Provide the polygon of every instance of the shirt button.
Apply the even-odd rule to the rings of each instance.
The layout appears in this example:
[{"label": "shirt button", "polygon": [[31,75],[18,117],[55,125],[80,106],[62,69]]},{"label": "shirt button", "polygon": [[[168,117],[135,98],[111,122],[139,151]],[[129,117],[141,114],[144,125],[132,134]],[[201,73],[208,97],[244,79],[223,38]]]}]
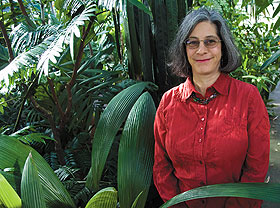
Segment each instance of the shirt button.
[{"label": "shirt button", "polygon": [[203,127],[199,128],[202,130],[203,130]]},{"label": "shirt button", "polygon": [[199,143],[203,142],[202,141],[202,139],[199,139]]},{"label": "shirt button", "polygon": [[201,186],[204,186],[205,184],[202,180],[200,183]]},{"label": "shirt button", "polygon": [[205,202],[205,200],[200,201],[202,202],[203,205]]},{"label": "shirt button", "polygon": [[204,121],[206,119],[203,117],[202,116],[201,121]]}]

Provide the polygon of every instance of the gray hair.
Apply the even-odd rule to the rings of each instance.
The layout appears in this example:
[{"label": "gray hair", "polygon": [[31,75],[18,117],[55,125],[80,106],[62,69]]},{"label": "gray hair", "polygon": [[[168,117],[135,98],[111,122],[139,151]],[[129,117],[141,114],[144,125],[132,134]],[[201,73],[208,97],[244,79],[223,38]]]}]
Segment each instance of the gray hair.
[{"label": "gray hair", "polygon": [[240,53],[235,44],[231,33],[229,29],[225,20],[218,12],[213,10],[207,9],[203,7],[197,10],[192,11],[188,13],[182,22],[179,28],[175,38],[170,48],[169,53],[169,61],[168,65],[171,69],[173,73],[179,76],[183,77],[192,76],[192,70],[191,66],[188,61],[186,50],[184,42],[189,36],[195,27],[198,23],[208,21],[216,25],[217,29],[217,34],[222,41],[222,56],[220,66],[220,71],[226,73],[232,72],[238,68],[241,64],[241,57]]}]

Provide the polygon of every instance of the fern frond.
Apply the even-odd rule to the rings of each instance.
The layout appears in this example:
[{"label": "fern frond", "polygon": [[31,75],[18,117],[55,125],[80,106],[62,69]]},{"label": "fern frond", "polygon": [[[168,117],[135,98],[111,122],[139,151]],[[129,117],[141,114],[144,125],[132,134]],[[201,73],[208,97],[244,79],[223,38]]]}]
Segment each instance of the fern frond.
[{"label": "fern frond", "polygon": [[75,179],[76,178],[75,175],[76,172],[80,170],[77,168],[71,168],[66,166],[62,166],[60,167],[56,170],[54,171],[57,175],[60,180],[61,181],[65,181],[67,179],[71,178]]},{"label": "fern frond", "polygon": [[70,149],[66,149],[65,152],[65,156],[64,158],[67,166],[73,167],[77,167],[77,164],[74,157],[73,151]]},{"label": "fern frond", "polygon": [[[51,36],[51,37],[45,39],[42,43],[38,45],[26,52],[24,52],[19,55],[8,65],[2,70],[0,72],[0,79],[3,80],[6,85],[8,85],[9,81],[9,76],[11,76],[16,72],[22,67],[28,66],[30,68],[36,64],[41,54],[43,54],[48,47],[53,41],[55,38],[55,36]],[[28,70],[24,70],[26,74],[26,76],[29,76],[30,75]]]},{"label": "fern frond", "polygon": [[36,28],[35,30],[27,24],[25,23],[21,23],[13,29],[10,36],[12,41],[12,46],[15,52],[17,53],[21,53],[26,51],[34,47],[39,44],[45,39],[53,35],[58,33],[62,28],[62,24],[56,25],[43,25]]},{"label": "fern frond", "polygon": [[45,160],[46,160],[53,170],[55,170],[59,168],[60,166],[58,162],[57,156],[55,152],[49,152],[51,153],[47,153],[43,156]]},{"label": "fern frond", "polygon": [[118,11],[120,7],[120,0],[99,0],[98,3],[98,5],[104,6],[105,8],[111,11],[113,8],[116,8]]},{"label": "fern frond", "polygon": [[[63,32],[62,31],[49,47],[43,54],[41,57],[37,66],[37,69],[41,70],[41,72],[48,76],[49,68],[49,64],[50,60],[53,64],[57,63],[56,57],[59,57],[66,47],[66,46],[70,45],[70,49],[73,48],[74,42],[74,37],[80,38],[81,34],[79,27],[86,24],[86,21],[89,21],[91,16],[94,16],[94,11],[96,11],[96,9],[92,7],[94,5],[90,5],[78,16],[74,18],[73,19],[66,28]],[[72,60],[74,61],[73,53],[70,53],[71,55]]]},{"label": "fern frond", "polygon": [[63,10],[67,11],[67,10],[69,11],[70,9],[70,13],[72,17],[81,7],[85,6],[85,3],[83,1],[79,0],[65,0],[63,3],[63,7],[62,5]]}]

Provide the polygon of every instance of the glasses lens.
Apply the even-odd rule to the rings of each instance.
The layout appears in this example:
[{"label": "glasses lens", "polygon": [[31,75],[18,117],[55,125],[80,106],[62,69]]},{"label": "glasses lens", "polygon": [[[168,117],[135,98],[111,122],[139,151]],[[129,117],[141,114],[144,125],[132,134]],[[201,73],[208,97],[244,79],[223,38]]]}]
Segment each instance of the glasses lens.
[{"label": "glasses lens", "polygon": [[199,47],[200,41],[195,39],[190,39],[186,41],[187,48],[188,46],[190,49],[194,49]]},{"label": "glasses lens", "polygon": [[[199,47],[200,43],[202,40],[201,41],[198,39],[194,38],[190,38],[185,41],[186,46],[191,49],[197,49]],[[208,38],[204,40],[203,41],[203,42],[205,46],[205,47],[209,48],[213,48],[217,46],[218,42],[220,42],[220,40],[214,37],[213,38],[211,37],[212,38]]]},{"label": "glasses lens", "polygon": [[208,48],[212,48],[216,47],[219,40],[212,38],[208,38],[210,39],[205,39],[204,41],[204,45]]}]

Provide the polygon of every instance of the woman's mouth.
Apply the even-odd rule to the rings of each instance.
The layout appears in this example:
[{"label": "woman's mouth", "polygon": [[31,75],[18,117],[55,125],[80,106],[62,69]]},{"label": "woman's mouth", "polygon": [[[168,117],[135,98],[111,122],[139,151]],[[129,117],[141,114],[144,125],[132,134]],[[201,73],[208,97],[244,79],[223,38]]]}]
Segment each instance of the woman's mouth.
[{"label": "woman's mouth", "polygon": [[196,60],[197,62],[202,63],[206,62],[210,60],[210,58],[208,59],[202,59]]}]

